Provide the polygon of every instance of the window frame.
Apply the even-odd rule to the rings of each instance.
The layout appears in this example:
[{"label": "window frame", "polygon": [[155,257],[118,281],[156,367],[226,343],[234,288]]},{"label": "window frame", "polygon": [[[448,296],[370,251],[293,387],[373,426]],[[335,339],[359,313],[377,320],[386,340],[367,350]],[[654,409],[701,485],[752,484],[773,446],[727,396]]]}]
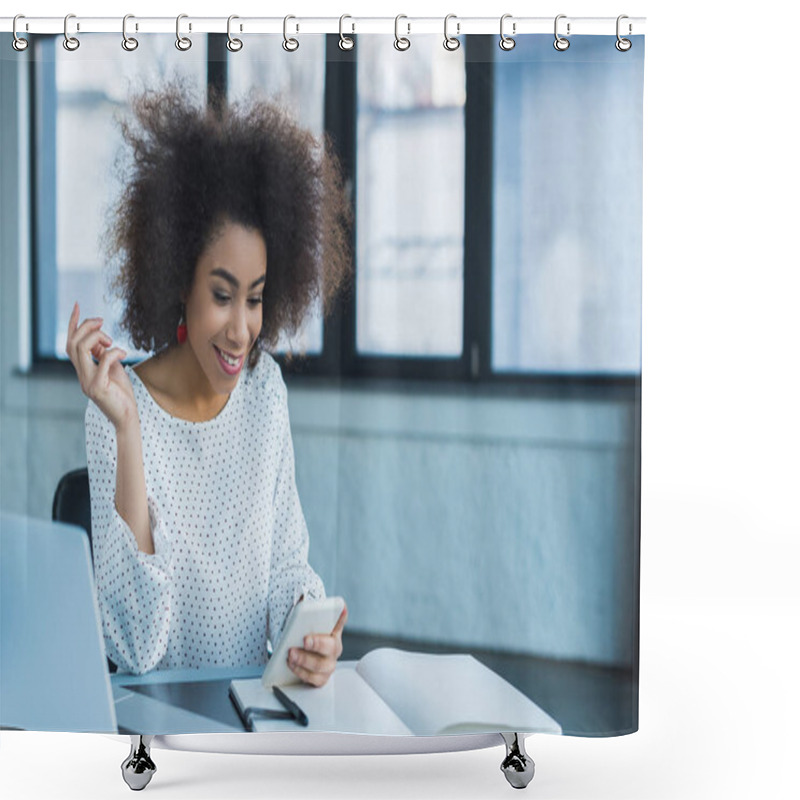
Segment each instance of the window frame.
[{"label": "window frame", "polygon": [[[462,354],[457,357],[382,355],[363,355],[356,350],[356,313],[355,278],[352,291],[343,292],[323,326],[322,354],[303,356],[273,355],[289,379],[344,382],[359,386],[421,383],[453,388],[470,387],[492,394],[532,394],[548,398],[640,401],[641,373],[498,371],[491,369],[492,338],[493,172],[493,139],[494,113],[493,71],[496,36],[472,35],[461,43],[466,49],[464,244]],[[35,57],[29,61],[31,90],[29,100],[31,153],[43,154],[52,151],[52,162],[37,155],[30,164],[31,272],[31,316],[32,370],[41,373],[72,371],[70,360],[40,356],[39,342],[48,334],[41,325],[54,317],[43,313],[44,299],[39,296],[45,269],[56,270],[55,261],[43,266],[42,221],[39,216],[45,177],[55,169],[55,119],[47,129],[42,115],[55,115],[54,104],[42,103],[46,77],[39,66],[46,61]],[[328,34],[325,42],[324,131],[331,139],[339,157],[354,210],[356,206],[357,64],[358,46],[343,52],[338,46],[339,35]],[[227,89],[229,59],[237,57],[226,50],[227,35],[211,33],[207,37],[207,88]],[[355,215],[349,242],[355,263],[358,220]],[[36,47],[59,38],[55,35],[41,38]],[[55,65],[48,77],[54,91]]]}]

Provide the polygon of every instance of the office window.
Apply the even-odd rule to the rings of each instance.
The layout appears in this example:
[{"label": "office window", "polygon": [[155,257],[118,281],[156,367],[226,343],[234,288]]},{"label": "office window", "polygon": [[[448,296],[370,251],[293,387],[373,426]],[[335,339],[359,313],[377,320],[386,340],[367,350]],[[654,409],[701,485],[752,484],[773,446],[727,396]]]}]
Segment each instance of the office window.
[{"label": "office window", "polygon": [[130,359],[147,355],[134,349],[116,322],[122,315],[121,304],[107,292],[107,271],[101,260],[100,238],[108,209],[121,188],[114,173],[114,161],[122,141],[113,114],[126,111],[128,92],[143,88],[157,78],[185,75],[205,94],[207,63],[205,36],[194,36],[191,51],[179,52],[174,45],[174,36],[147,36],[138,49],[119,58],[120,38],[118,34],[92,34],[91,41],[72,53],[61,48],[59,36],[38,39],[39,55],[36,60],[36,233],[35,248],[37,256],[35,345],[38,357],[65,359],[67,324],[75,299],[80,303],[81,316],[104,316],[104,325],[118,345],[128,350]]},{"label": "office window", "polygon": [[[280,48],[269,49],[266,45],[244,47],[239,52],[228,54],[228,97],[232,100],[245,98],[251,93],[277,101],[289,111],[299,124],[321,137],[324,131],[325,65],[325,35],[308,35],[303,37],[302,48],[289,56]],[[321,355],[323,344],[323,323],[320,303],[316,303],[311,309],[302,327],[292,339],[282,334],[275,349],[277,353],[291,352],[295,354]]]},{"label": "office window", "polygon": [[[529,59],[536,41],[522,37],[517,41],[514,64],[499,57],[494,66],[494,139],[493,190],[492,367],[495,372],[602,373],[640,373],[641,358],[641,122],[632,118],[641,108],[629,99],[641,94],[639,71],[599,66],[588,52],[581,61],[568,62],[555,51]],[[606,48],[605,39],[593,44],[586,36],[582,53],[590,47]],[[601,50],[598,60],[608,57]]]},{"label": "office window", "polygon": [[[120,190],[112,167],[121,142],[113,115],[127,113],[128,96],[161,78],[186,76],[203,96],[210,81],[225,87],[232,101],[256,95],[282,102],[299,123],[321,137],[328,126],[355,190],[355,291],[340,296],[340,312],[326,333],[318,304],[292,339],[280,337],[276,353],[313,356],[297,367],[308,374],[365,375],[437,380],[536,381],[539,376],[638,376],[641,362],[641,141],[623,80],[613,70],[591,68],[603,55],[569,63],[561,54],[526,51],[539,43],[522,37],[512,53],[500,53],[494,37],[472,37],[456,52],[445,52],[439,36],[414,36],[412,54],[394,50],[392,36],[362,36],[350,61],[337,61],[336,37],[304,36],[302,50],[290,55],[266,43],[229,54],[222,38],[194,36],[191,51],[177,52],[172,35],[145,37],[138,50],[120,57],[118,34],[94,35],[90,47],[64,52],[58,36],[39,38],[34,87],[35,303],[34,347],[37,360],[65,360],[66,326],[75,298],[83,315],[103,315],[106,328],[134,361],[149,355],[135,350],[117,324],[122,306],[109,292],[99,239],[108,222],[106,214]],[[642,92],[631,77],[630,97]],[[628,146],[605,147],[611,138]],[[581,134],[587,124],[594,130],[590,138]]]},{"label": "office window", "polygon": [[437,36],[415,36],[413,58],[392,48],[393,37],[367,36],[358,41],[357,106],[357,203],[356,350],[358,354],[416,356],[459,356],[462,351],[463,303],[464,167],[464,109],[466,97],[463,49],[453,53],[444,51]]}]

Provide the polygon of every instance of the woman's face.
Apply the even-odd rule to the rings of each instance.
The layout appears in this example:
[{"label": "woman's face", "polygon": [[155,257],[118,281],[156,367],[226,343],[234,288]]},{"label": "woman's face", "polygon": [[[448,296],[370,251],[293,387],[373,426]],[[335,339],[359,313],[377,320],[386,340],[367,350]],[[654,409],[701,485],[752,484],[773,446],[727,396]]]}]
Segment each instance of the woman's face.
[{"label": "woman's face", "polygon": [[[265,242],[258,230],[246,228],[236,223],[225,222],[221,229],[203,252],[198,260],[191,292],[185,302],[185,316],[188,338],[183,347],[190,346],[215,393],[231,393],[262,328],[262,294],[266,277],[267,256]],[[223,352],[231,363],[227,364]]]}]

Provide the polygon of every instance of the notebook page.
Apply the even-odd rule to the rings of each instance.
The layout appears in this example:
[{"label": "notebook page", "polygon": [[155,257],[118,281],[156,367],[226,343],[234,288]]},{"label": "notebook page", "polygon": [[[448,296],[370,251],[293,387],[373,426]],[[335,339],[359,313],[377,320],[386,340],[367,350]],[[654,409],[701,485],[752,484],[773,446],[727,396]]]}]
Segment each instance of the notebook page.
[{"label": "notebook page", "polygon": [[[296,723],[254,718],[254,730],[261,732],[277,730],[311,730],[384,735],[411,735],[410,731],[384,701],[358,674],[355,669],[338,667],[323,688],[303,684],[296,684],[282,687],[284,693],[304,711],[310,721],[307,728]],[[265,690],[258,679],[235,681],[238,694],[245,705],[282,709],[281,705],[271,690]]]},{"label": "notebook page", "polygon": [[444,733],[487,732],[504,730],[561,733],[559,724],[508,682],[470,655],[435,655],[403,651],[392,648],[377,648],[363,657],[355,668],[416,735],[434,735]]}]

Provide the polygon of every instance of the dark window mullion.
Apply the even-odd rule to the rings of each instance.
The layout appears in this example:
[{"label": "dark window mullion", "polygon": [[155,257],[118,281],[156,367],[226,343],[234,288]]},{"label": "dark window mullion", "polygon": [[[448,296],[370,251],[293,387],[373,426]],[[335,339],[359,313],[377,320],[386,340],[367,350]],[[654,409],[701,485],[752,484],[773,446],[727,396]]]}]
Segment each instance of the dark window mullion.
[{"label": "dark window mullion", "polygon": [[229,53],[226,46],[227,34],[209,33],[207,40],[207,97],[210,101],[210,93],[213,87],[221,92],[221,97],[227,97],[228,77],[228,61]]},{"label": "dark window mullion", "polygon": [[475,35],[465,38],[466,55],[465,158],[464,261],[464,334],[463,374],[465,380],[482,381],[491,377],[492,310],[493,186],[493,129],[495,110],[493,106],[493,48],[496,44],[496,37]]},{"label": "dark window mullion", "polygon": [[[55,35],[40,38],[35,46],[37,58],[31,60],[30,83],[32,98],[29,108],[31,116],[30,127],[31,192],[30,205],[32,223],[31,230],[32,281],[33,312],[32,317],[32,362],[52,361],[55,353],[50,352],[56,337],[58,271],[56,261],[57,222],[56,211],[57,187],[56,176],[56,124],[57,108]],[[46,347],[47,355],[42,354]]]},{"label": "dark window mullion", "polygon": [[[347,51],[340,50],[338,35],[327,35],[326,48],[324,128],[341,163],[344,180],[350,191],[351,208],[355,210],[356,198],[356,78],[357,70],[356,55],[357,47]],[[339,296],[330,316],[323,325],[323,352],[319,359],[321,372],[328,375],[343,376],[352,374],[352,366],[355,347],[355,272],[351,282]],[[354,218],[349,242],[353,260],[355,262],[356,221]]]}]

